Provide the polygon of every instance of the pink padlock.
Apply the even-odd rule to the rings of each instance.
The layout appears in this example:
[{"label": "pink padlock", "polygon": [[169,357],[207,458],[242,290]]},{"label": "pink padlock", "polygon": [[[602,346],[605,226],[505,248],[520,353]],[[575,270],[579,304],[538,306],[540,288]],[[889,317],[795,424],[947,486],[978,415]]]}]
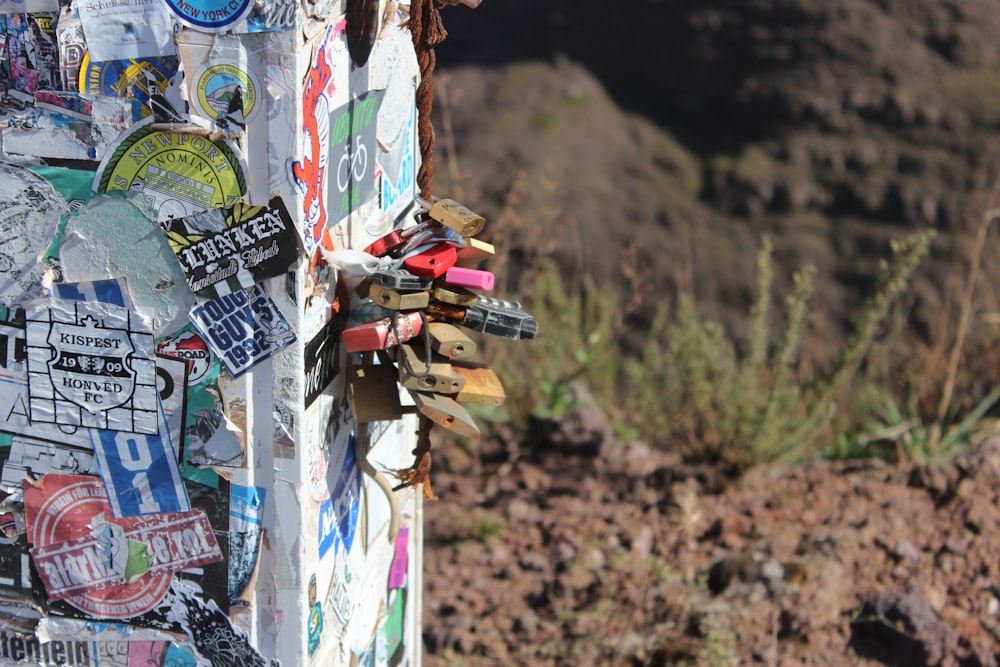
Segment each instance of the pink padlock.
[{"label": "pink padlock", "polygon": [[452,267],[445,273],[444,280],[448,284],[478,289],[486,291],[490,291],[494,288],[495,278],[493,273],[481,270],[458,267]]}]

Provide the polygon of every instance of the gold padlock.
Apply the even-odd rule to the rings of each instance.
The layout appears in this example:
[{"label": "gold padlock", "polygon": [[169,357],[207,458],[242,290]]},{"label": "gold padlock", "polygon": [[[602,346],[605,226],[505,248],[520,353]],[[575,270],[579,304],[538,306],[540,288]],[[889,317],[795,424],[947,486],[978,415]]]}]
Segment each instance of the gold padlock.
[{"label": "gold padlock", "polygon": [[465,237],[470,237],[479,233],[485,225],[485,218],[452,199],[441,199],[433,204],[428,213],[432,219],[452,229]]},{"label": "gold padlock", "polygon": [[403,411],[399,398],[396,369],[390,364],[356,366],[350,369],[347,379],[349,400],[356,420],[361,423],[376,421],[395,420],[401,418]]},{"label": "gold padlock", "polygon": [[463,364],[452,366],[452,370],[456,375],[464,380],[464,385],[454,398],[460,403],[467,403],[497,406],[502,406],[506,400],[505,391],[496,373],[484,364]]},{"label": "gold padlock", "polygon": [[399,382],[404,388],[437,393],[453,394],[459,392],[464,386],[465,380],[453,373],[451,365],[432,354],[432,360],[429,367],[426,362],[426,351],[407,344],[398,345],[397,351],[399,362]]},{"label": "gold padlock", "polygon": [[447,288],[441,287],[437,287],[431,290],[431,296],[436,300],[448,304],[468,307],[476,305],[478,301],[478,295],[466,288],[458,286],[448,286]]},{"label": "gold padlock", "polygon": [[453,360],[466,359],[470,358],[477,352],[477,344],[457,326],[442,322],[430,322],[429,329],[432,340],[432,346],[435,351]]},{"label": "gold padlock", "polygon": [[410,391],[411,395],[420,413],[435,423],[461,435],[469,437],[476,437],[480,436],[480,431],[468,411],[451,398],[435,394],[416,391]]},{"label": "gold padlock", "polygon": [[495,248],[492,244],[473,238],[466,238],[466,246],[457,252],[456,266],[464,268],[473,268],[477,266],[485,260],[491,258],[495,253]]},{"label": "gold padlock", "polygon": [[389,289],[376,283],[370,283],[367,297],[380,306],[394,310],[413,310],[425,308],[429,303],[430,295],[427,291],[413,292],[401,292]]}]

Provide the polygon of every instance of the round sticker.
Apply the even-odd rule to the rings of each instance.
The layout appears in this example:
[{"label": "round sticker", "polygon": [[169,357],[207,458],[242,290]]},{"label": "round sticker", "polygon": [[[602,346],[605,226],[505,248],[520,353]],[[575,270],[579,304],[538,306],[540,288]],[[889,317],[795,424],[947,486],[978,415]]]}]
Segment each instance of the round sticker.
[{"label": "round sticker", "polygon": [[142,113],[144,117],[150,115],[149,100],[151,94],[163,94],[178,69],[178,59],[173,56],[127,60],[108,61],[96,62],[91,60],[89,52],[85,52],[80,68],[79,88],[81,93],[105,95],[137,100],[143,104]]},{"label": "round sticker", "polygon": [[178,21],[187,26],[206,31],[223,31],[244,20],[253,8],[255,0],[165,0],[166,4]]},{"label": "round sticker", "polygon": [[248,121],[254,116],[259,107],[259,95],[260,85],[255,75],[249,70],[245,71],[231,64],[216,63],[206,65],[200,68],[193,77],[194,85],[193,105],[198,114],[208,118],[215,119],[225,116],[235,95],[242,95],[244,117]]},{"label": "round sticker", "polygon": [[175,132],[155,131],[151,128],[153,118],[148,118],[124,132],[102,161],[95,176],[93,187],[95,191],[123,190],[142,193],[155,212],[158,222],[173,217],[182,217],[208,209],[234,205],[246,192],[245,169],[241,158],[226,141],[214,142],[202,136]]},{"label": "round sticker", "polygon": [[[87,536],[92,532],[88,527],[98,517],[107,522],[113,515],[107,499],[105,487],[100,478],[81,476],[49,475],[54,478],[72,480],[51,496],[42,504],[32,525],[30,537],[35,548]],[[151,611],[166,595],[173,575],[145,573],[131,583],[97,590],[74,593],[65,597],[65,601],[80,610],[95,617],[119,619],[131,618]]]}]

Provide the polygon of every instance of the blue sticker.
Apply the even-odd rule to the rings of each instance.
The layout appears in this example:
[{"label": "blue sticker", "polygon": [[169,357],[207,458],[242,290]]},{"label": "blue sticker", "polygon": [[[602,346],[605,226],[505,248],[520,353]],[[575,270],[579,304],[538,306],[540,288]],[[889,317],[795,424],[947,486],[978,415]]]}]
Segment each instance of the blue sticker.
[{"label": "blue sticker", "polygon": [[254,5],[254,0],[165,0],[167,6],[178,20],[189,27],[209,31],[220,31],[227,30],[247,17]]},{"label": "blue sticker", "polygon": [[272,355],[290,345],[296,338],[288,323],[261,286],[257,285],[249,293],[238,291],[204,303],[194,308],[190,315],[191,321],[206,337],[210,346],[232,377],[238,377]]},{"label": "blue sticker", "polygon": [[320,559],[336,544],[342,544],[350,552],[359,518],[360,502],[362,482],[360,471],[355,462],[354,451],[354,435],[348,441],[343,464],[329,498],[321,503],[318,532],[319,554]]},{"label": "blue sticker", "polygon": [[258,487],[249,487],[231,483],[230,490],[230,512],[231,532],[244,532],[261,527],[261,519],[264,507],[265,489]]},{"label": "blue sticker", "polygon": [[91,429],[92,441],[113,514],[117,518],[171,512],[189,511],[191,507],[179,468],[177,453],[170,439],[166,417],[161,413],[159,434],[152,435],[97,429]]}]

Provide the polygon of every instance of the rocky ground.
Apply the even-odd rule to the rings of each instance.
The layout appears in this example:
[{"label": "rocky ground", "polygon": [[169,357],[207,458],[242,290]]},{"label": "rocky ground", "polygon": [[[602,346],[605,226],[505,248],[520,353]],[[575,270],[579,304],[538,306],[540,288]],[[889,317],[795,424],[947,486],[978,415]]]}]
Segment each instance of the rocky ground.
[{"label": "rocky ground", "polygon": [[[526,289],[516,269],[553,256],[571,284],[586,275],[619,289],[638,337],[656,307],[685,292],[738,339],[753,297],[755,251],[765,233],[774,241],[777,290],[786,294],[794,271],[808,263],[818,268],[806,353],[822,359],[842,340],[892,240],[918,228],[940,232],[905,304],[907,362],[898,373],[934,409],[956,332],[972,242],[985,212],[999,205],[1000,11],[991,0],[622,0],[616,3],[582,3],[569,0],[486,0],[476,12],[460,6],[443,12],[450,37],[438,50],[436,194],[460,199],[488,217],[485,237],[500,249],[497,292],[513,298]],[[986,440],[943,467],[890,466],[879,462],[760,466],[733,481],[642,443],[586,443],[576,436],[543,443],[509,432],[500,440],[435,444],[433,483],[440,500],[426,505],[425,665],[996,665],[1000,659],[1000,440]],[[1000,244],[995,229],[988,235],[958,383],[972,404],[999,382]]]},{"label": "rocky ground", "polygon": [[437,443],[433,482],[440,499],[426,504],[424,621],[425,665],[743,665],[998,665],[1000,656],[1000,437],[981,442],[946,466],[894,467],[878,462],[759,466],[732,484],[639,443],[604,449],[566,446],[514,451],[487,440],[477,445]]}]

